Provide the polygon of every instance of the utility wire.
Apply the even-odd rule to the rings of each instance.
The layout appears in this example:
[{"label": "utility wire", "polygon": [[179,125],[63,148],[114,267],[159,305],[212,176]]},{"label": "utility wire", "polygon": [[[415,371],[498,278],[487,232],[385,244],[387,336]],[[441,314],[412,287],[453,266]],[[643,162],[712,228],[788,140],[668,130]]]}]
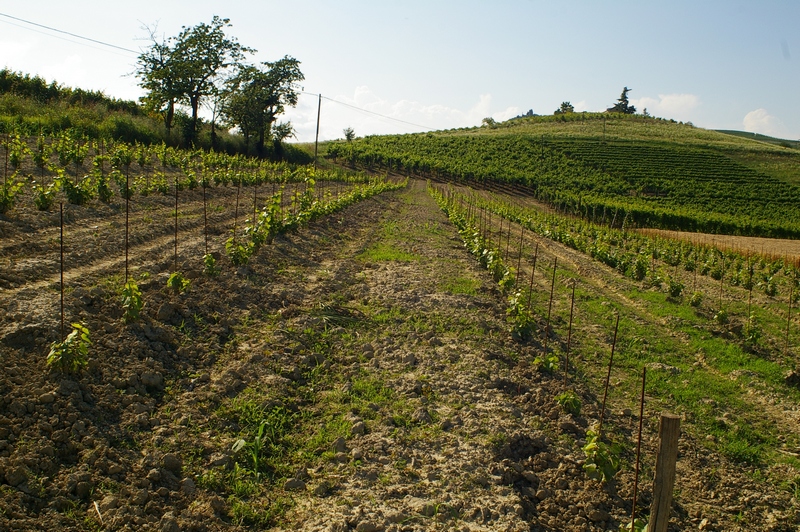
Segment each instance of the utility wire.
[{"label": "utility wire", "polygon": [[94,39],[86,37],[73,33],[51,27],[16,17],[4,13],[0,13],[0,16],[19,21],[28,24],[73,37],[123,51],[133,53],[138,55],[141,52],[130,49]]},{"label": "utility wire", "polygon": [[[410,122],[365,109],[343,102],[324,96],[321,97],[324,99],[359,111],[378,116],[382,118],[425,129],[430,131],[434,131],[437,129],[426,126]],[[301,91],[302,94],[317,96],[319,94]]]}]

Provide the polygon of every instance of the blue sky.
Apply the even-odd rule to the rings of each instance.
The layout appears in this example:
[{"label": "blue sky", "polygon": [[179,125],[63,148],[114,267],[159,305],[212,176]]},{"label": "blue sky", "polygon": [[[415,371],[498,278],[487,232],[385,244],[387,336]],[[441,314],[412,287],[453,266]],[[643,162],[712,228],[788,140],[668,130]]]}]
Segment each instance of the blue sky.
[{"label": "blue sky", "polygon": [[[699,127],[753,131],[790,139],[800,139],[800,1],[614,1],[447,1],[335,0],[192,2],[168,0],[123,3],[87,0],[0,3],[2,13],[134,50],[146,46],[144,26],[158,23],[158,32],[175,36],[182,27],[210,21],[215,14],[232,19],[229,34],[258,51],[252,61],[274,60],[288,54],[299,59],[306,78],[300,104],[288,113],[300,141],[313,141],[318,92],[324,95],[320,138],[341,138],[343,128],[352,126],[358,135],[420,131],[425,129],[353,109],[344,103],[431,129],[479,125],[484,116],[502,120],[533,109],[538,114],[551,114],[562,101],[570,101],[577,110],[598,111],[611,105],[627,85],[632,103],[654,115],[693,123]],[[134,99],[142,94],[133,76],[136,54],[92,44],[0,16],[0,66],[123,98]]]}]

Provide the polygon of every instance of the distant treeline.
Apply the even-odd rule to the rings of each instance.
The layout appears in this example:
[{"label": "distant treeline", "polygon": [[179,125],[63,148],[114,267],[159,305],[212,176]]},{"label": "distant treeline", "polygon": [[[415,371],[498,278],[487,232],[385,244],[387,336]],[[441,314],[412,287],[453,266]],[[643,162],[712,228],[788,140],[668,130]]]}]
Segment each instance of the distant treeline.
[{"label": "distant treeline", "polygon": [[5,68],[0,71],[0,94],[11,94],[25,98],[29,98],[39,103],[63,102],[69,105],[87,105],[102,104],[110,111],[121,111],[136,116],[143,114],[139,105],[134,101],[117,99],[107,96],[99,91],[87,91],[79,88],[75,89],[62,86],[54,81],[49,83],[41,77],[15,72]]},{"label": "distant treeline", "polygon": [[[181,129],[189,126],[190,118],[186,113],[178,111],[175,117],[176,127],[172,134],[168,134],[160,118],[149,113],[138,102],[110,97],[101,92],[65,87],[54,81],[49,83],[41,77],[2,69],[0,73],[0,133],[18,133],[24,136],[55,135],[68,130],[78,137],[94,139],[103,138],[129,143],[139,143],[147,145],[164,143],[174,147],[187,147]],[[207,150],[213,148],[217,151],[233,154],[255,155],[254,150],[246,145],[242,137],[218,128],[212,146],[210,126],[201,120],[199,135],[193,146]],[[282,145],[280,153],[276,153],[275,146],[268,145],[264,158],[286,160],[291,162],[304,163],[309,161],[309,155],[292,145]]]}]

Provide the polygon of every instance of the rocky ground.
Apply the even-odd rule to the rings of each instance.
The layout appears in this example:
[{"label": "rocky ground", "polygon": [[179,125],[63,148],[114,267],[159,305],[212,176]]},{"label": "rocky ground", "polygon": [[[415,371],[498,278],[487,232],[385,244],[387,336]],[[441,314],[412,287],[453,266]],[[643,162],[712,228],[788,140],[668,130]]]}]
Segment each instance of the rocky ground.
[{"label": "rocky ground", "polygon": [[[623,468],[613,481],[601,485],[583,472],[585,433],[599,418],[598,392],[577,376],[544,372],[534,361],[543,346],[512,339],[506,314],[507,300],[490,277],[466,251],[457,232],[418,180],[403,191],[384,194],[279,238],[243,267],[235,268],[222,256],[220,276],[202,274],[203,241],[196,197],[183,223],[179,266],[192,282],[188,291],[176,295],[164,285],[173,266],[166,207],[137,211],[134,271],[146,303],[140,321],[122,324],[119,244],[103,228],[119,228],[124,211],[101,207],[77,213],[70,227],[67,320],[87,323],[92,339],[89,368],[77,375],[54,374],[44,364],[50,342],[58,337],[57,242],[53,223],[38,222],[33,213],[11,213],[0,221],[3,260],[0,339],[0,530],[245,530],[249,529],[359,531],[485,530],[612,531],[629,520],[633,495],[633,439],[638,419],[614,400],[608,423],[623,448]],[[797,494],[777,488],[699,444],[689,425],[680,445],[679,475],[670,530],[797,530]],[[651,415],[645,431],[640,507],[649,509],[656,430]],[[229,224],[231,195],[219,196],[211,249],[219,251]],[[554,396],[572,388],[583,402],[580,415],[566,414]],[[549,253],[567,256],[586,273],[600,268],[590,260],[550,243]]]}]

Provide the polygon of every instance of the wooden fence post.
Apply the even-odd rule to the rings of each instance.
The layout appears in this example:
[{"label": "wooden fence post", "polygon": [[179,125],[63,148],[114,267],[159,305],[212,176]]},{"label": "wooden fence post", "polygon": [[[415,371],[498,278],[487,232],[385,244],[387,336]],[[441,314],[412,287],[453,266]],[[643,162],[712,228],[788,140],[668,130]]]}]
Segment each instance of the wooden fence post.
[{"label": "wooden fence post", "polygon": [[653,487],[653,497],[648,528],[649,532],[666,532],[670,516],[672,503],[672,496],[675,480],[678,449],[678,443],[680,432],[680,417],[672,414],[662,413],[660,421],[659,436],[659,448],[656,460],[656,466]]}]

